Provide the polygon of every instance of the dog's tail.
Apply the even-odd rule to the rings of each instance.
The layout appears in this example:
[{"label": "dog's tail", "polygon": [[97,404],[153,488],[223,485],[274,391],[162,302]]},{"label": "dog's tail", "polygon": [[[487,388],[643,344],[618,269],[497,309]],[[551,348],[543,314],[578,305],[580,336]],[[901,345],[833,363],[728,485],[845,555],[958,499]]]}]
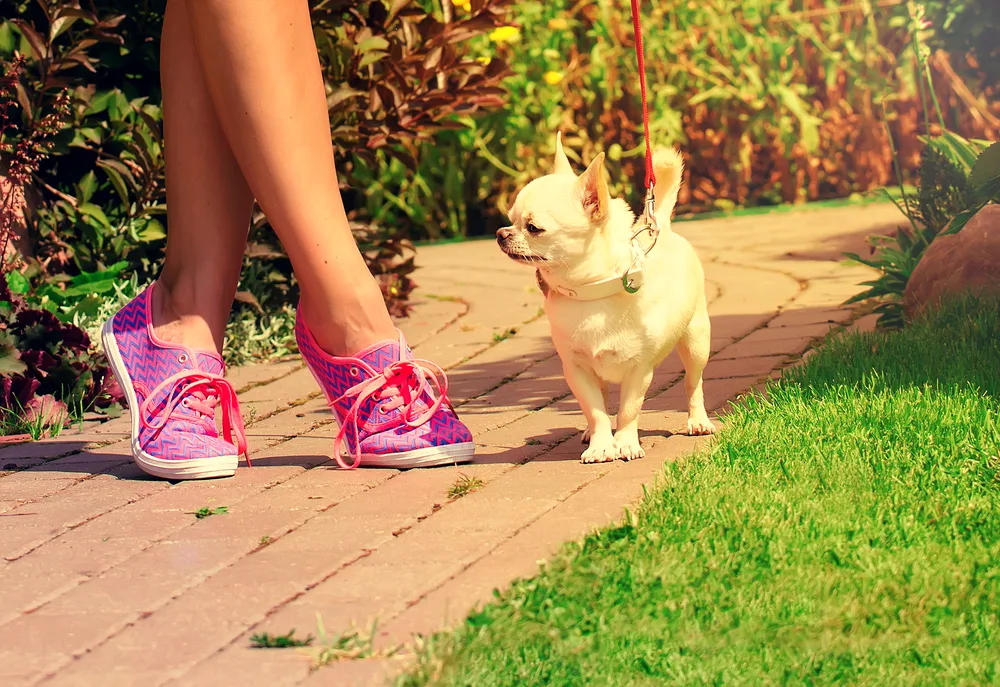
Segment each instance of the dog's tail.
[{"label": "dog's tail", "polygon": [[653,166],[656,182],[654,187],[655,203],[654,213],[658,221],[665,225],[669,220],[677,200],[683,172],[683,160],[681,154],[675,148],[664,148],[655,149],[653,156]]}]

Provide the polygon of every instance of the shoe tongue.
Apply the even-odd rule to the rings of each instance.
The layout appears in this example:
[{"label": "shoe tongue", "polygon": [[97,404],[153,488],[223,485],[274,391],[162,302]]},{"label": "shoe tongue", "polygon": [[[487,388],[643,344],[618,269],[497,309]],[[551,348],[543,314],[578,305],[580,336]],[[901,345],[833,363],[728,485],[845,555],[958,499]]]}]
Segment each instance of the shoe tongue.
[{"label": "shoe tongue", "polygon": [[411,360],[413,356],[400,331],[398,340],[386,340],[372,346],[358,354],[356,358],[364,362],[377,372],[381,372],[391,364],[403,360]]}]

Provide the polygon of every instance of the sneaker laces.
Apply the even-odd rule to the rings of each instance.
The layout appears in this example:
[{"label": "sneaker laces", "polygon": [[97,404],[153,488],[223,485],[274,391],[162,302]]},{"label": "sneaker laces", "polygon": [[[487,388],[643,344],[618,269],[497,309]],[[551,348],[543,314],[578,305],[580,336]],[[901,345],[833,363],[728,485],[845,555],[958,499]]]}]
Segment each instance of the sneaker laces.
[{"label": "sneaker laces", "polygon": [[[243,455],[250,466],[246,433],[235,389],[229,381],[222,376],[198,370],[185,370],[166,379],[147,396],[140,409],[140,419],[143,427],[152,429],[156,435],[165,427],[179,405],[195,412],[199,419],[215,428],[215,408],[221,408],[223,436],[226,441],[236,446],[238,453]],[[164,403],[153,404],[154,400],[167,388],[171,388]]]},{"label": "sneaker laces", "polygon": [[[379,412],[385,413],[402,407],[400,422],[412,429],[421,426],[431,419],[443,403],[447,403],[453,414],[457,415],[447,395],[447,377],[443,369],[429,360],[412,359],[395,362],[387,366],[381,373],[370,379],[354,385],[338,398],[330,402],[331,408],[343,400],[353,398],[354,402],[344,417],[335,441],[334,454],[339,465],[345,469],[355,469],[361,464],[360,436],[358,426],[358,414],[363,404],[371,398],[381,401]],[[341,456],[342,442],[349,431],[353,433],[354,462],[348,465]],[[418,402],[429,381],[437,392],[428,389],[428,394],[434,402],[419,414]]]}]

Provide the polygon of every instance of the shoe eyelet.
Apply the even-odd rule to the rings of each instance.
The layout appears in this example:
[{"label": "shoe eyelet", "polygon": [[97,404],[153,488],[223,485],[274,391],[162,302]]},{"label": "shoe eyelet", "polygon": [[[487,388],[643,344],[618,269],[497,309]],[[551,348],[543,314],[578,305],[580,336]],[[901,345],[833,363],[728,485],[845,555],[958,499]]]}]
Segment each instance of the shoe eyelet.
[{"label": "shoe eyelet", "polygon": [[181,401],[181,405],[185,408],[190,408],[189,401],[189,399],[185,398]]},{"label": "shoe eyelet", "polygon": [[178,362],[183,363],[181,364],[188,362],[189,358],[187,354],[183,353],[177,357]]},{"label": "shoe eyelet", "polygon": [[349,370],[349,374],[353,377],[358,377],[359,375],[359,371],[357,367],[351,367]]},{"label": "shoe eyelet", "polygon": [[389,412],[384,405],[380,405],[378,408],[379,413],[384,415],[388,413]]}]

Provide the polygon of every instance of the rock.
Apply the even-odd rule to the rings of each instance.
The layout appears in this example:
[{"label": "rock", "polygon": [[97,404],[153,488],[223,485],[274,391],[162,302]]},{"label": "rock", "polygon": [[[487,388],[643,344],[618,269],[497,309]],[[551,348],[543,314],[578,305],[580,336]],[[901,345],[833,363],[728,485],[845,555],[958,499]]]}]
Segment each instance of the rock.
[{"label": "rock", "polygon": [[987,206],[974,216],[958,234],[938,236],[927,249],[912,274],[906,286],[903,303],[906,316],[911,319],[925,312],[927,308],[940,304],[942,299],[967,293],[982,296],[1000,296],[1000,205],[993,204]]}]

